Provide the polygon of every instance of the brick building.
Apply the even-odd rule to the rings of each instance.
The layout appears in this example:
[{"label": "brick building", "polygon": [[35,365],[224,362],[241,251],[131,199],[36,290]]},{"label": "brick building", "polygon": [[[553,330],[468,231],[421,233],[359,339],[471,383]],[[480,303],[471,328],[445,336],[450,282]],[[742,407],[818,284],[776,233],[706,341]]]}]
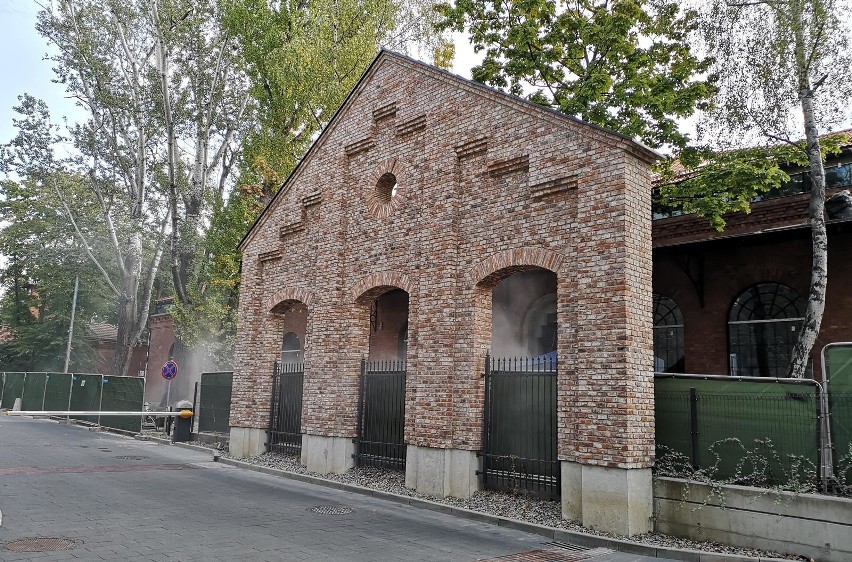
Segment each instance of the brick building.
[{"label": "brick building", "polygon": [[404,428],[406,484],[425,493],[465,497],[477,489],[483,429],[483,359],[486,354],[559,355],[556,447],[561,468],[561,495],[564,515],[590,526],[630,535],[650,530],[653,434],[651,251],[651,165],[658,155],[631,140],[389,52],[380,52],[348,98],[241,244],[243,264],[231,418],[231,451],[238,456],[261,453],[266,437],[274,361],[304,360],[301,460],[312,471],[341,472],[352,466],[359,411],[359,375],[361,359],[406,359]]},{"label": "brick building", "polygon": [[[762,196],[761,201],[753,202],[751,214],[736,213],[725,217],[727,225],[722,233],[711,228],[706,220],[691,216],[678,216],[669,209],[655,208],[653,225],[655,317],[655,368],[659,371],[748,376],[784,377],[802,320],[809,291],[812,253],[808,217],[809,189],[807,172],[790,168],[791,182]],[[852,239],[852,211],[839,196],[826,204],[829,239],[827,304],[819,337],[812,354],[814,377],[820,378],[819,352],[826,343],[852,340],[852,294],[847,289],[852,276],[852,263],[849,258]],[[852,145],[847,145],[840,154],[830,156],[826,164],[827,196],[837,195],[840,190],[852,188]]]}]

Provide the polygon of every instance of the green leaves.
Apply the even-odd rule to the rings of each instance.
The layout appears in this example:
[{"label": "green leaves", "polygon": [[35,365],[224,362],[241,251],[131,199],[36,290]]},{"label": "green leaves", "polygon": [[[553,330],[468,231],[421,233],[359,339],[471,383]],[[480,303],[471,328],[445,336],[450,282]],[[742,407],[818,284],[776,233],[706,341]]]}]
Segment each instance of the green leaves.
[{"label": "green leaves", "polygon": [[706,107],[715,91],[713,77],[702,78],[712,60],[693,55],[687,40],[697,28],[696,13],[691,10],[681,12],[676,2],[646,2],[642,0],[619,0],[603,3],[586,0],[563,4],[550,0],[521,0],[507,3],[499,0],[459,0],[453,5],[444,5],[439,8],[443,16],[442,28],[469,32],[476,51],[486,50],[483,62],[472,70],[473,79],[518,95],[525,95],[537,103],[545,102],[562,112],[641,140],[651,147],[673,146],[680,149],[688,144],[688,137],[678,130],[676,120],[690,115],[697,109]]}]

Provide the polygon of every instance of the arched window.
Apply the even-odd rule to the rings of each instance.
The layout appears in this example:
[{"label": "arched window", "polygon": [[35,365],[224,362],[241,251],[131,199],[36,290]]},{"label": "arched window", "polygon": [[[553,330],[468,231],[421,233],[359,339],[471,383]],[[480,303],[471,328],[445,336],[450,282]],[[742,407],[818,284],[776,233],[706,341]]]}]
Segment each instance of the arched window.
[{"label": "arched window", "polygon": [[284,335],[281,350],[281,364],[298,363],[302,360],[301,346],[298,335],[293,332],[289,332]]},{"label": "arched window", "polygon": [[761,283],[746,290],[735,300],[729,312],[728,325],[730,371],[731,375],[748,376],[779,377],[785,376],[797,338],[803,322],[806,304],[799,294],[791,288],[777,283]]},{"label": "arched window", "polygon": [[684,327],[682,314],[678,306],[672,299],[655,293],[653,297],[654,319],[654,342],[655,372],[685,373],[684,344]]}]

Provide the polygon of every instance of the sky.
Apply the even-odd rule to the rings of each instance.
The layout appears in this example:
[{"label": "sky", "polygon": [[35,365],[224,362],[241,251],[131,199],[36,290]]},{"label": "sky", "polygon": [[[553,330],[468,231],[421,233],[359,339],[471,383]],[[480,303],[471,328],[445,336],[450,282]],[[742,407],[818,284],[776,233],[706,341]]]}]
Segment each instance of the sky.
[{"label": "sky", "polygon": [[[38,6],[34,0],[0,0],[0,87],[0,144],[7,143],[15,136],[12,119],[16,116],[13,108],[18,102],[18,96],[26,92],[45,101],[50,109],[54,122],[61,123],[64,116],[71,122],[81,118],[81,113],[72,100],[67,98],[63,86],[52,82],[53,74],[50,61],[44,60],[44,56],[49,50],[48,44],[35,29]],[[470,78],[470,68],[481,59],[481,55],[476,55],[463,34],[453,34],[456,45],[456,56],[452,71],[466,78]]]},{"label": "sky", "polygon": [[73,116],[79,112],[71,99],[66,99],[63,86],[51,82],[53,75],[50,62],[43,59],[48,45],[35,29],[37,5],[33,0],[0,0],[0,87],[0,143],[7,143],[15,134],[12,122],[15,113],[12,108],[18,103],[18,96],[26,92],[47,102],[56,121],[60,121],[62,116]]}]

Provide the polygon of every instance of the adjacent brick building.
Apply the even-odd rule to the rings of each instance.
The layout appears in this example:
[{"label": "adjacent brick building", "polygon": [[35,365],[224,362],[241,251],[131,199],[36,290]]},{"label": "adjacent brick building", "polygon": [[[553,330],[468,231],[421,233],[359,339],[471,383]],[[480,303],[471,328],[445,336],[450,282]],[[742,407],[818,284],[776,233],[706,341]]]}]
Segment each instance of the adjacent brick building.
[{"label": "adjacent brick building", "polygon": [[539,294],[525,305],[538,315],[530,328],[505,332],[528,333],[539,342],[524,349],[548,352],[547,335],[555,330],[558,356],[558,457],[562,462],[562,501],[564,514],[589,526],[629,534],[650,530],[653,435],[651,252],[651,165],[658,155],[631,140],[389,52],[382,51],[242,243],[243,262],[231,421],[231,451],[240,456],[262,452],[268,420],[273,364],[287,352],[304,359],[302,460],[310,469],[328,472],[350,468],[358,413],[359,371],[362,357],[407,359],[405,402],[406,484],[428,493],[465,496],[476,489],[483,420],[483,359],[496,340],[492,306],[496,307],[500,283],[523,271],[542,292],[555,285],[555,297]]},{"label": "adjacent brick building", "polygon": [[[786,377],[791,350],[797,338],[810,286],[812,252],[808,214],[807,172],[790,168],[791,182],[753,202],[751,214],[735,213],[725,217],[727,224],[723,232],[718,232],[705,220],[690,215],[674,217],[658,208],[653,223],[655,318],[655,354],[658,371],[725,375]],[[852,241],[852,210],[838,197],[828,203],[829,263],[827,302],[820,333],[812,353],[813,377],[820,379],[820,351],[827,343],[852,340],[852,293],[847,289],[852,276],[852,263],[849,258]],[[827,163],[827,195],[831,197],[843,189],[852,188],[852,145],[846,145],[841,153],[829,157]]]}]

